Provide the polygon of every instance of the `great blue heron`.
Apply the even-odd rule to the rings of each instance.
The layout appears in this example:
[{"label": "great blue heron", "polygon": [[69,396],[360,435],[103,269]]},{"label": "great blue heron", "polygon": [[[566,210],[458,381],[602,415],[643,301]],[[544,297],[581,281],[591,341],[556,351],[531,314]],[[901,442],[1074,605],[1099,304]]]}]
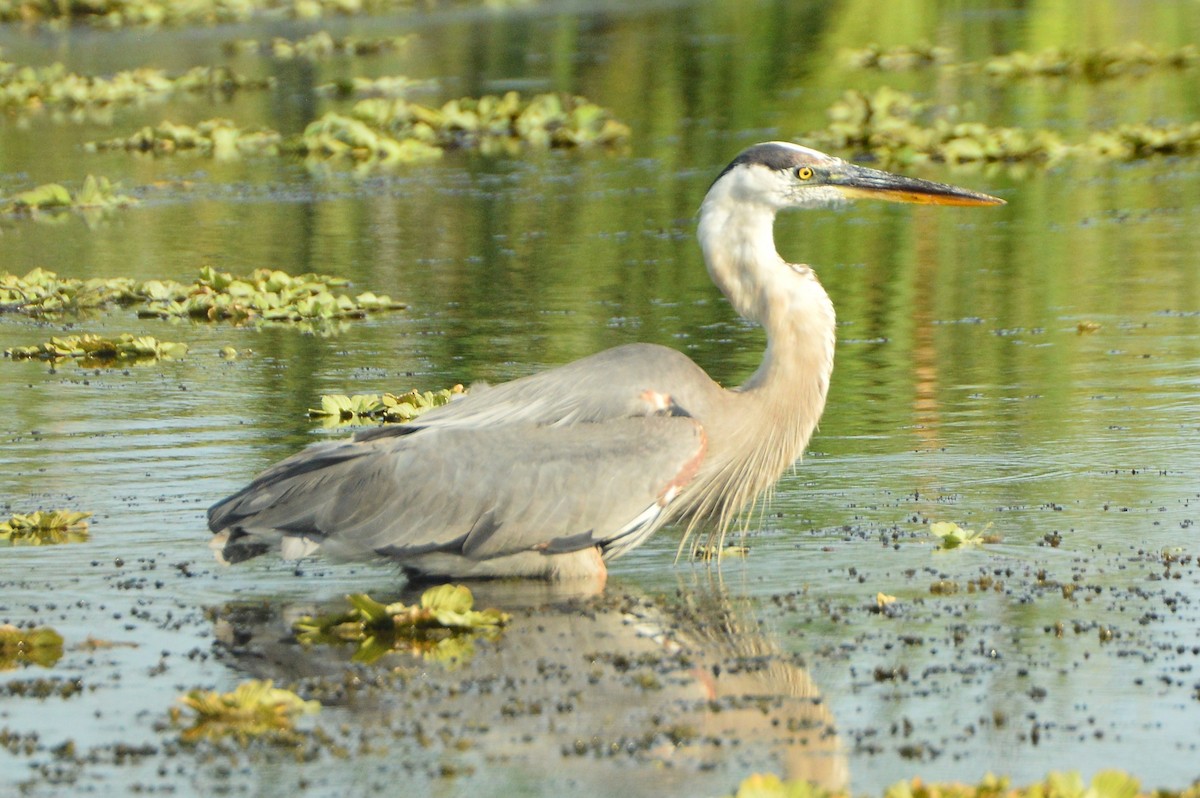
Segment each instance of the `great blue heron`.
[{"label": "great blue heron", "polygon": [[313,445],[266,470],[245,489],[209,508],[208,519],[219,555],[229,562],[255,556],[278,544],[285,559],[301,558],[319,549],[336,555],[389,557],[413,575],[461,578],[508,576],[604,579],[606,561],[628,552],[669,521],[713,519],[719,540],[735,515],[769,489],[801,455],[823,411],[834,361],[835,309],[810,267],[785,262],[776,252],[772,227],[777,212],[786,208],[827,206],[855,198],[952,205],[995,205],[1003,201],[974,191],[862,167],[792,143],[755,144],[738,155],[713,182],[700,208],[698,236],[710,276],[740,315],[765,327],[768,345],[760,368],[738,389],[722,388],[684,354],[658,345],[632,344],[610,349],[558,368],[493,387],[472,389],[467,396],[404,424],[369,429],[343,441]]}]

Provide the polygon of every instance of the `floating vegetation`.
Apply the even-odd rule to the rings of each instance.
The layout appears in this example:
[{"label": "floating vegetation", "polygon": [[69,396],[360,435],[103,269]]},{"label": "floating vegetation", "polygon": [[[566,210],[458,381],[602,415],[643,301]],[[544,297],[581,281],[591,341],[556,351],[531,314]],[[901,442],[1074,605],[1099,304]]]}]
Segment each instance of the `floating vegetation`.
[{"label": "floating vegetation", "polygon": [[403,76],[388,76],[369,78],[357,76],[317,86],[315,91],[323,96],[348,97],[379,97],[390,98],[403,97],[415,90],[423,89],[427,90],[436,87],[435,81],[413,79]]},{"label": "floating vegetation", "polygon": [[[1009,779],[988,774],[976,785],[957,783],[926,783],[918,778],[897,783],[887,788],[883,798],[1200,798],[1200,781],[1182,790],[1142,790],[1138,779],[1120,770],[1097,771],[1090,783],[1085,783],[1078,772],[1049,773],[1044,781],[1023,787],[1012,787]],[[850,798],[847,790],[832,791],[803,780],[784,781],[772,774],[753,774],[742,781],[733,798]]]},{"label": "floating vegetation", "polygon": [[0,61],[0,108],[35,110],[56,106],[71,108],[134,104],[185,93],[230,94],[240,90],[270,88],[273,84],[273,78],[248,78],[222,66],[197,66],[180,75],[172,76],[162,69],[144,68],[122,71],[110,76],[81,75],[70,71],[61,63],[40,67],[24,66]]},{"label": "floating vegetation", "polygon": [[72,195],[68,189],[57,183],[46,184],[0,199],[0,214],[32,214],[38,211],[72,209],[84,211],[95,210],[104,211],[112,208],[129,206],[138,202],[135,198],[119,193],[116,186],[106,177],[96,177],[89,174],[80,190]]},{"label": "floating vegetation", "polygon": [[228,55],[252,53],[266,55],[275,59],[288,60],[299,58],[314,60],[339,56],[365,56],[405,50],[416,37],[412,35],[370,38],[364,38],[352,36],[337,38],[325,31],[319,31],[301,39],[293,40],[277,37],[266,43],[251,39],[228,42],[223,47]]},{"label": "floating vegetation", "polygon": [[465,394],[464,386],[458,384],[449,389],[421,392],[414,389],[399,395],[389,394],[322,395],[320,408],[309,408],[308,416],[323,419],[329,427],[344,423],[374,421],[389,423],[401,423],[410,421],[432,408],[447,404],[456,396]]},{"label": "floating vegetation", "polygon": [[[317,713],[321,707],[318,701],[305,701],[292,691],[274,687],[272,681],[250,680],[237,686],[234,691],[227,693],[193,690],[178,700],[193,713],[191,726],[182,732],[181,739],[185,742],[232,737],[243,745],[253,738],[276,735],[292,731],[296,715]],[[171,721],[178,725],[183,721],[183,712],[174,707],[171,711]]]},{"label": "floating vegetation", "polygon": [[156,126],[147,126],[127,137],[85,142],[83,148],[90,152],[117,150],[168,155],[185,152],[208,156],[221,160],[228,160],[247,155],[273,155],[279,152],[283,137],[276,131],[264,128],[241,128],[230,120],[215,118],[203,121],[194,126],[165,121]]},{"label": "floating vegetation", "polygon": [[5,541],[12,545],[48,545],[83,542],[89,538],[87,518],[91,517],[92,513],[61,509],[50,511],[39,511],[29,514],[14,514],[6,521],[0,523],[0,541]]},{"label": "floating vegetation", "polygon": [[[613,119],[608,111],[579,97],[555,94],[538,95],[526,100],[514,91],[503,95],[453,100],[436,109],[399,98],[373,98],[361,100],[346,114],[331,111],[311,123],[298,138],[286,140],[276,131],[264,128],[242,129],[230,120],[210,119],[193,127],[166,122],[143,129],[127,137],[87,142],[84,146],[87,151],[120,150],[164,155],[188,151],[225,159],[248,155],[298,154],[317,160],[348,160],[365,165],[391,165],[440,159],[445,149],[477,148],[487,152],[512,151],[524,146],[555,148],[618,145],[630,137],[630,127]],[[361,83],[350,82],[348,91],[398,92],[415,84],[405,78],[382,78]]]},{"label": "floating vegetation", "polygon": [[1140,75],[1159,70],[1183,70],[1193,68],[1200,62],[1200,49],[1193,45],[1165,51],[1156,50],[1138,42],[1091,50],[1069,50],[1054,48],[1031,54],[1019,51],[989,59],[978,66],[985,75],[995,80],[1011,80],[1044,77],[1080,78],[1088,81],[1099,82],[1132,75]]},{"label": "floating vegetation", "polygon": [[1017,51],[978,62],[953,63],[953,51],[926,43],[883,48],[876,44],[857,49],[846,49],[841,52],[842,61],[851,68],[898,72],[937,67],[980,73],[995,81],[1009,81],[1036,78],[1062,78],[1101,82],[1128,76],[1141,76],[1155,71],[1192,69],[1200,63],[1200,49],[1193,45],[1167,50],[1157,50],[1136,41],[1128,44],[1102,48],[1077,50],[1052,48],[1035,53]]},{"label": "floating vegetation", "polygon": [[720,547],[716,545],[705,545],[697,547],[694,555],[696,559],[707,561],[719,561],[728,558],[744,558],[748,556],[750,551],[749,547],[731,544]]},{"label": "floating vegetation", "polygon": [[975,546],[999,542],[999,536],[985,534],[992,525],[990,522],[980,531],[965,529],[953,522],[935,522],[930,525],[930,532],[939,538],[938,550],[942,551],[954,549],[963,546]]},{"label": "floating vegetation", "polygon": [[405,305],[386,296],[365,292],[353,297],[332,290],[347,285],[347,280],[326,275],[308,274],[293,276],[279,270],[259,269],[246,276],[239,276],[205,267],[200,272],[198,280],[190,286],[167,282],[153,281],[141,284],[140,291],[147,300],[146,306],[138,311],[139,317],[180,318],[215,320],[284,322],[315,321],[364,317],[370,312],[403,309]]},{"label": "floating vegetation", "polygon": [[885,163],[908,164],[930,160],[958,164],[964,163],[1027,162],[1052,164],[1070,156],[1090,156],[1095,158],[1129,160],[1160,155],[1185,155],[1200,152],[1200,122],[1162,126],[1145,124],[1123,125],[1110,130],[1094,132],[1082,143],[1070,144],[1054,131],[990,127],[981,123],[954,121],[960,110],[953,105],[933,107],[919,102],[912,95],[883,86],[871,94],[850,90],[828,109],[829,126],[801,138],[814,146],[868,153]]},{"label": "floating vegetation", "polygon": [[63,656],[63,639],[59,633],[48,627],[22,629],[12,625],[0,625],[0,671],[13,669],[20,665],[33,664],[43,667],[51,667]]},{"label": "floating vegetation", "polygon": [[[368,291],[353,296],[334,290],[347,285],[348,281],[328,275],[308,274],[293,276],[279,270],[259,269],[243,277],[205,267],[192,284],[155,280],[137,282],[129,278],[87,279],[59,278],[56,273],[36,268],[23,277],[0,272],[0,310],[42,316],[101,307],[113,303],[142,305],[137,314],[141,317],[273,323],[322,322],[363,317],[369,313],[405,308],[405,304]],[[166,343],[158,356],[177,356],[183,352]],[[139,346],[132,342],[124,347],[131,352]]]},{"label": "floating vegetation", "polygon": [[467,586],[447,584],[425,590],[417,605],[407,605],[401,602],[385,605],[364,594],[346,596],[353,608],[347,612],[315,618],[307,616],[296,621],[293,628],[299,642],[306,645],[354,643],[358,646],[353,658],[357,662],[370,663],[393,651],[404,651],[447,664],[464,661],[473,654],[472,635],[495,636],[510,619],[509,615],[494,609],[473,610],[474,598]]},{"label": "floating vegetation", "polygon": [[948,64],[952,61],[953,52],[948,48],[923,43],[915,45],[901,45],[886,49],[874,43],[858,49],[845,49],[840,54],[842,61],[852,68],[886,71],[906,71]]},{"label": "floating vegetation", "polygon": [[295,19],[314,19],[330,15],[346,16],[377,12],[413,5],[405,0],[190,0],[186,2],[173,2],[169,0],[87,0],[83,2],[63,2],[59,0],[0,0],[0,22],[16,22],[62,27],[75,23],[82,23],[105,28],[150,27],[243,22],[259,15]]},{"label": "floating vegetation", "polygon": [[147,359],[176,359],[184,356],[188,350],[188,344],[162,341],[149,336],[136,336],[126,333],[114,338],[108,338],[95,335],[80,335],[53,337],[48,341],[38,345],[8,348],[4,351],[4,355],[13,359],[34,359],[55,361],[70,358],[77,358],[89,365]]}]

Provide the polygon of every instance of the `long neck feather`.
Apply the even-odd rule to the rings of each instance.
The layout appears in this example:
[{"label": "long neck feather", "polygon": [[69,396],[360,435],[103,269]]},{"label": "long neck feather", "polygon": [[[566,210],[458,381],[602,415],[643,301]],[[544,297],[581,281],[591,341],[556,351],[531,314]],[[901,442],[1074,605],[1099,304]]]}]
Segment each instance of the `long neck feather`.
[{"label": "long neck feather", "polygon": [[710,541],[720,540],[737,513],[773,487],[778,477],[801,456],[823,411],[833,364],[835,329],[833,304],[810,268],[786,263],[776,251],[772,232],[776,209],[768,205],[735,201],[717,185],[701,208],[698,234],[709,274],[739,314],[764,326],[767,336],[767,349],[760,368],[741,387],[727,393],[724,411],[702,420],[709,431],[710,453],[692,488],[685,510],[696,519],[715,515],[718,522]]}]

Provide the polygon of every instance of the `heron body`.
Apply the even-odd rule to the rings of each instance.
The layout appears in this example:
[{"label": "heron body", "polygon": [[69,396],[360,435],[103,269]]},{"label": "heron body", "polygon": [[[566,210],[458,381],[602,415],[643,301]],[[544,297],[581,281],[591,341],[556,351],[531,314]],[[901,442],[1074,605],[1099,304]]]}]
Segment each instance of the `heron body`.
[{"label": "heron body", "polygon": [[550,579],[603,578],[606,561],[629,551],[667,522],[712,520],[717,535],[767,491],[803,453],[824,409],[834,359],[835,315],[830,299],[809,267],[784,262],[774,246],[773,223],[778,210],[825,206],[860,197],[935,204],[980,205],[1001,203],[996,198],[959,188],[869,169],[793,144],[774,142],[753,146],[736,157],[711,186],[700,208],[698,235],[709,274],[740,315],[764,326],[768,344],[762,364],[743,386],[726,390],[681,352],[648,343],[620,346],[554,369],[497,386],[473,388],[468,395],[405,424],[371,428],[347,440],[313,445],[261,473],[249,486],[209,509],[214,549],[227,561],[241,560],[278,546],[285,558],[300,558],[318,550],[341,557],[388,557],[416,576],[458,578],[516,576]]}]

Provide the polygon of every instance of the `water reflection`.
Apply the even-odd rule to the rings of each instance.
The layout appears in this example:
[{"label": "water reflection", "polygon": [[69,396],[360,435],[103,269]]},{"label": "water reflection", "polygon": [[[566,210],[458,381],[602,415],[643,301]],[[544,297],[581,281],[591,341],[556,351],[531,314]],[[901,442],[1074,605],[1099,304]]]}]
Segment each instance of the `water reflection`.
[{"label": "water reflection", "polygon": [[[216,627],[219,653],[235,668],[254,677],[301,684],[327,702],[321,723],[352,725],[356,734],[389,751],[381,771],[414,771],[432,777],[450,767],[466,781],[483,780],[494,793],[498,783],[541,785],[528,794],[557,795],[567,782],[581,794],[710,794],[759,769],[838,788],[848,785],[848,764],[828,705],[798,658],[781,652],[752,616],[747,602],[733,598],[717,580],[681,589],[681,599],[668,600],[612,583],[602,596],[579,596],[559,587],[508,582],[475,583],[476,607],[499,607],[513,614],[511,623],[495,641],[479,638],[458,663],[443,663],[396,651],[366,666],[351,662],[355,646],[302,647],[291,638],[290,622],[300,615],[344,610],[344,602],[319,606],[294,603],[229,604],[219,612]],[[377,762],[358,759],[352,767],[374,769]],[[418,593],[388,599],[415,602]]]}]

